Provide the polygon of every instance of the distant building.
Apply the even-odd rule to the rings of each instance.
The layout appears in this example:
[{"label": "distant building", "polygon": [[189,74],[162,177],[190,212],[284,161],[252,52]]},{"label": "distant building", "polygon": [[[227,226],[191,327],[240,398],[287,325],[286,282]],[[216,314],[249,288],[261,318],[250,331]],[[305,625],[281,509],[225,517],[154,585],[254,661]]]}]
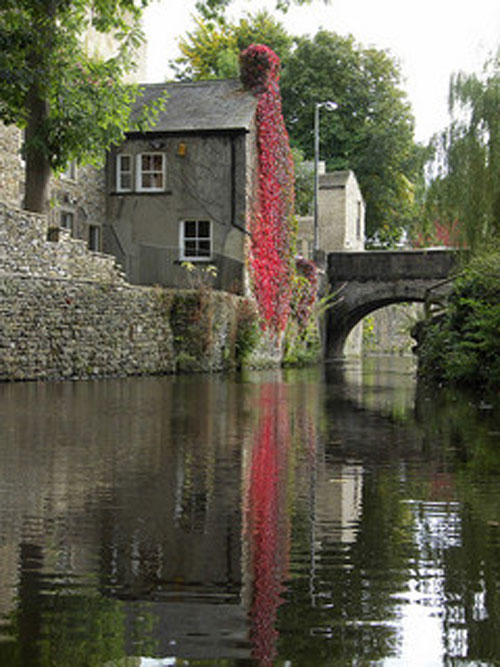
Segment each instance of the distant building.
[{"label": "distant building", "polygon": [[[320,250],[326,253],[337,251],[358,251],[364,249],[365,226],[365,204],[355,174],[349,170],[326,173],[320,173],[319,180],[318,207],[318,238]],[[312,216],[298,218],[298,253],[308,258],[313,258],[314,220]]]}]

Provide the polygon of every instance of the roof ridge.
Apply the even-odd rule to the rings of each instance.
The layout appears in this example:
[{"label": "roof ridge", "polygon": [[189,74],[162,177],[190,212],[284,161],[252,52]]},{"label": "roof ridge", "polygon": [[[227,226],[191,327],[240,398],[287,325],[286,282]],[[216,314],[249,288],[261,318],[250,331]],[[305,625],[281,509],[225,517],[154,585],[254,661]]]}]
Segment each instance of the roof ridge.
[{"label": "roof ridge", "polygon": [[220,84],[229,83],[240,83],[243,89],[243,85],[238,78],[232,78],[230,79],[206,79],[195,81],[177,81],[155,82],[146,82],[137,84],[141,87],[160,87],[176,85],[177,86],[195,86]]}]

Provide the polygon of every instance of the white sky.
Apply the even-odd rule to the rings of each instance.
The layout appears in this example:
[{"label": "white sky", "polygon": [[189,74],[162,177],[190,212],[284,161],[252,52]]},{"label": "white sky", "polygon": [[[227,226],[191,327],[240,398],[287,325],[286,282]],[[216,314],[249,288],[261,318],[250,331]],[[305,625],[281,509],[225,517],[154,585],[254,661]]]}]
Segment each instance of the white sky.
[{"label": "white sky", "polygon": [[[312,5],[292,8],[284,15],[276,11],[276,16],[287,28],[291,34],[314,34],[321,27],[343,35],[352,34],[363,47],[373,46],[387,50],[399,60],[404,78],[403,86],[408,94],[416,120],[416,139],[425,142],[435,132],[443,128],[447,122],[447,99],[450,74],[457,71],[479,71],[487,57],[500,46],[500,0],[476,0],[469,2],[462,0],[332,0],[327,6],[320,0],[314,0]],[[148,42],[148,82],[163,81],[168,74],[167,62],[178,55],[177,38],[193,27],[194,0],[158,0],[146,10],[145,25]],[[264,7],[273,12],[275,0],[235,0],[231,9],[232,19]]]}]

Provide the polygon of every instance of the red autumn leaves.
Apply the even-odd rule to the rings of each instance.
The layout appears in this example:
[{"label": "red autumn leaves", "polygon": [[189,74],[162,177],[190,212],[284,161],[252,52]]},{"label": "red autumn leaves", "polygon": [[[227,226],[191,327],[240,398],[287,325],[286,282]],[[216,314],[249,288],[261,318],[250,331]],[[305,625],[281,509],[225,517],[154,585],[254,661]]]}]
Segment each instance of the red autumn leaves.
[{"label": "red autumn leaves", "polygon": [[294,203],[294,183],[293,166],[288,137],[282,114],[279,81],[280,62],[278,56],[268,47],[261,45],[252,45],[240,55],[242,83],[258,98],[256,119],[257,125],[258,176],[253,209],[249,226],[252,239],[250,253],[250,268],[259,311],[266,326],[278,334],[284,331],[291,309],[292,287],[294,273],[292,220]]}]

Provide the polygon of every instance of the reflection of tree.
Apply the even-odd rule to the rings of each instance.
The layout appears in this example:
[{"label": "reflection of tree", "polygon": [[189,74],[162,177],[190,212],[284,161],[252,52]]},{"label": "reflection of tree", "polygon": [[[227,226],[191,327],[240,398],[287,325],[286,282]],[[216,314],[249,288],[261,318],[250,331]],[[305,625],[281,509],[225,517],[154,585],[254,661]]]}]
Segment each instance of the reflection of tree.
[{"label": "reflection of tree", "polygon": [[24,542],[20,547],[20,578],[18,606],[11,616],[11,624],[6,629],[11,637],[11,641],[0,644],[0,664],[13,667],[100,667],[108,661],[120,659],[125,653],[125,629],[124,616],[120,609],[120,603],[100,596],[90,585],[85,593],[81,582],[76,577],[72,583],[68,574],[62,578],[60,587],[44,574],[44,551],[40,546]]},{"label": "reflection of tree", "polygon": [[[434,555],[436,565],[441,570],[444,606],[443,623],[443,637],[445,653],[448,659],[465,658],[472,660],[496,660],[500,654],[500,592],[498,586],[500,579],[500,497],[498,493],[498,475],[500,471],[500,450],[498,446],[499,414],[492,406],[478,405],[477,396],[457,390],[442,390],[429,401],[429,394],[425,387],[419,387],[416,414],[424,449],[434,468],[433,479],[447,479],[448,497],[440,498],[449,502],[443,506],[449,514],[452,506],[460,529],[459,539],[449,540]],[[429,490],[428,500],[435,500],[435,484]]]}]

